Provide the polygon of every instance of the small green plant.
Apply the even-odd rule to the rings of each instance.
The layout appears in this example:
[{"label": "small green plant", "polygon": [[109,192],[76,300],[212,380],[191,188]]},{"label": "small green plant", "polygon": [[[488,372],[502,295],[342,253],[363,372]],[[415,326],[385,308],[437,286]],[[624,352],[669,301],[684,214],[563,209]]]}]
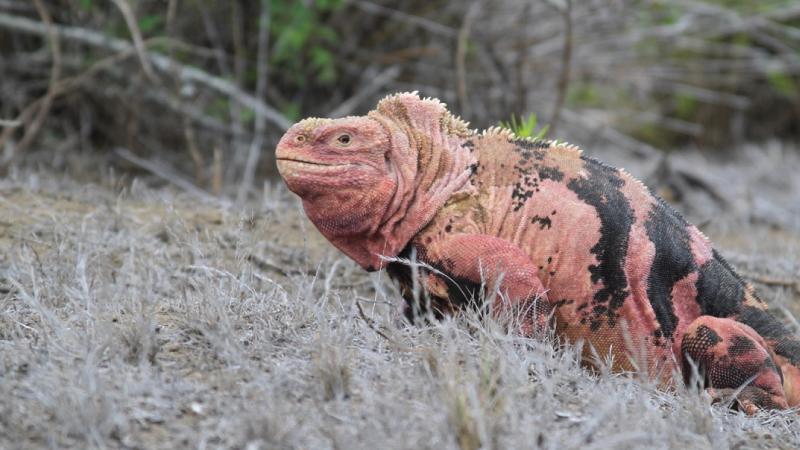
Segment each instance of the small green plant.
[{"label": "small green plant", "polygon": [[550,126],[546,125],[539,127],[538,118],[535,113],[530,113],[526,118],[518,118],[516,115],[512,114],[508,122],[501,121],[499,125],[514,132],[517,136],[522,138],[543,139],[547,132],[549,127]]}]

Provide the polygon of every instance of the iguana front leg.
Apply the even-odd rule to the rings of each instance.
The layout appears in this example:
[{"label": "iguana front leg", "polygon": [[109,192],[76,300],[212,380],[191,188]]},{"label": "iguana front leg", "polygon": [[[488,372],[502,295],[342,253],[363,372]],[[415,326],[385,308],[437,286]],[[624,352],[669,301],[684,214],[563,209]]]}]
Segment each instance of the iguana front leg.
[{"label": "iguana front leg", "polygon": [[[476,295],[476,286],[483,288],[485,298],[495,298],[489,308],[496,317],[509,310],[519,315],[521,332],[529,336],[548,327],[552,309],[547,299],[546,291],[538,277],[536,267],[522,250],[507,240],[486,235],[460,233],[447,235],[440,239],[427,242],[425,236],[415,243],[420,261],[431,265],[436,271],[429,272],[424,280],[426,288],[435,296],[447,298],[453,306],[460,307],[472,296]],[[502,295],[493,296],[495,288]]]},{"label": "iguana front leg", "polygon": [[680,347],[683,358],[683,374],[686,381],[690,381],[693,374],[691,364],[695,364],[706,385],[708,391],[714,401],[721,401],[735,394],[737,407],[751,415],[764,408],[783,409],[788,407],[787,397],[783,385],[783,376],[779,367],[774,363],[774,357],[764,339],[752,328],[731,318],[720,318],[708,316],[700,316],[689,325],[682,339]]}]

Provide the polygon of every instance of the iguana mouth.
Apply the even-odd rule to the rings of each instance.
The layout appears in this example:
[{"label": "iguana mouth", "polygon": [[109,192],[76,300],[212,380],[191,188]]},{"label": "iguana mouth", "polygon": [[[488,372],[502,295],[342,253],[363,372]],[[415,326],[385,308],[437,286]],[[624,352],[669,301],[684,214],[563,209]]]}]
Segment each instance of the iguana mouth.
[{"label": "iguana mouth", "polygon": [[337,166],[341,164],[327,164],[318,162],[294,158],[277,158],[276,161],[290,162],[308,164],[312,165],[325,166]]},{"label": "iguana mouth", "polygon": [[339,173],[344,169],[358,164],[346,163],[342,164],[326,163],[295,158],[276,158],[279,171],[283,174],[288,176],[297,175],[301,173],[315,174],[330,174]]}]

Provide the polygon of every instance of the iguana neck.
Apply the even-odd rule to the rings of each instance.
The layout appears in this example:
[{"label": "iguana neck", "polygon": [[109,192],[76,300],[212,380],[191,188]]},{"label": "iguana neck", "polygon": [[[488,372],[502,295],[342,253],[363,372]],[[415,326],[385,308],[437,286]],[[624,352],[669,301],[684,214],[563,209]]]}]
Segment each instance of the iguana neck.
[{"label": "iguana neck", "polygon": [[468,143],[470,135],[453,133],[439,120],[427,124],[402,122],[376,114],[372,118],[379,121],[391,135],[391,150],[387,157],[387,161],[395,178],[396,185],[394,194],[377,227],[363,242],[364,252],[357,257],[347,253],[368,270],[378,270],[387,264],[383,257],[395,257],[420,230],[430,222],[452,194],[470,187],[469,180],[474,164],[477,160]]}]

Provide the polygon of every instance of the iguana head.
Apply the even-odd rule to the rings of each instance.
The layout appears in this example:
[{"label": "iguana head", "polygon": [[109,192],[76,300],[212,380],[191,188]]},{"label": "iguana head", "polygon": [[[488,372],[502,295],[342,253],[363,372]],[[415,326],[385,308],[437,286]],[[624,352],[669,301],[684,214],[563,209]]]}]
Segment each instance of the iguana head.
[{"label": "iguana head", "polygon": [[396,185],[389,168],[390,139],[387,131],[376,121],[367,117],[349,117],[335,120],[314,118],[306,119],[292,126],[280,140],[276,152],[278,169],[290,190],[302,198],[308,215],[326,236],[344,236],[359,235],[377,227],[378,221],[394,193]]},{"label": "iguana head", "polygon": [[461,138],[467,134],[466,125],[451,116],[439,101],[422,99],[415,94],[398,94],[382,100],[376,109],[365,116],[330,119],[308,118],[293,125],[281,139],[276,150],[278,170],[291,191],[301,197],[307,215],[325,237],[369,271],[383,266],[382,256],[396,256],[424,225],[428,223],[450,194],[465,183],[469,175],[468,151],[461,147]]}]

